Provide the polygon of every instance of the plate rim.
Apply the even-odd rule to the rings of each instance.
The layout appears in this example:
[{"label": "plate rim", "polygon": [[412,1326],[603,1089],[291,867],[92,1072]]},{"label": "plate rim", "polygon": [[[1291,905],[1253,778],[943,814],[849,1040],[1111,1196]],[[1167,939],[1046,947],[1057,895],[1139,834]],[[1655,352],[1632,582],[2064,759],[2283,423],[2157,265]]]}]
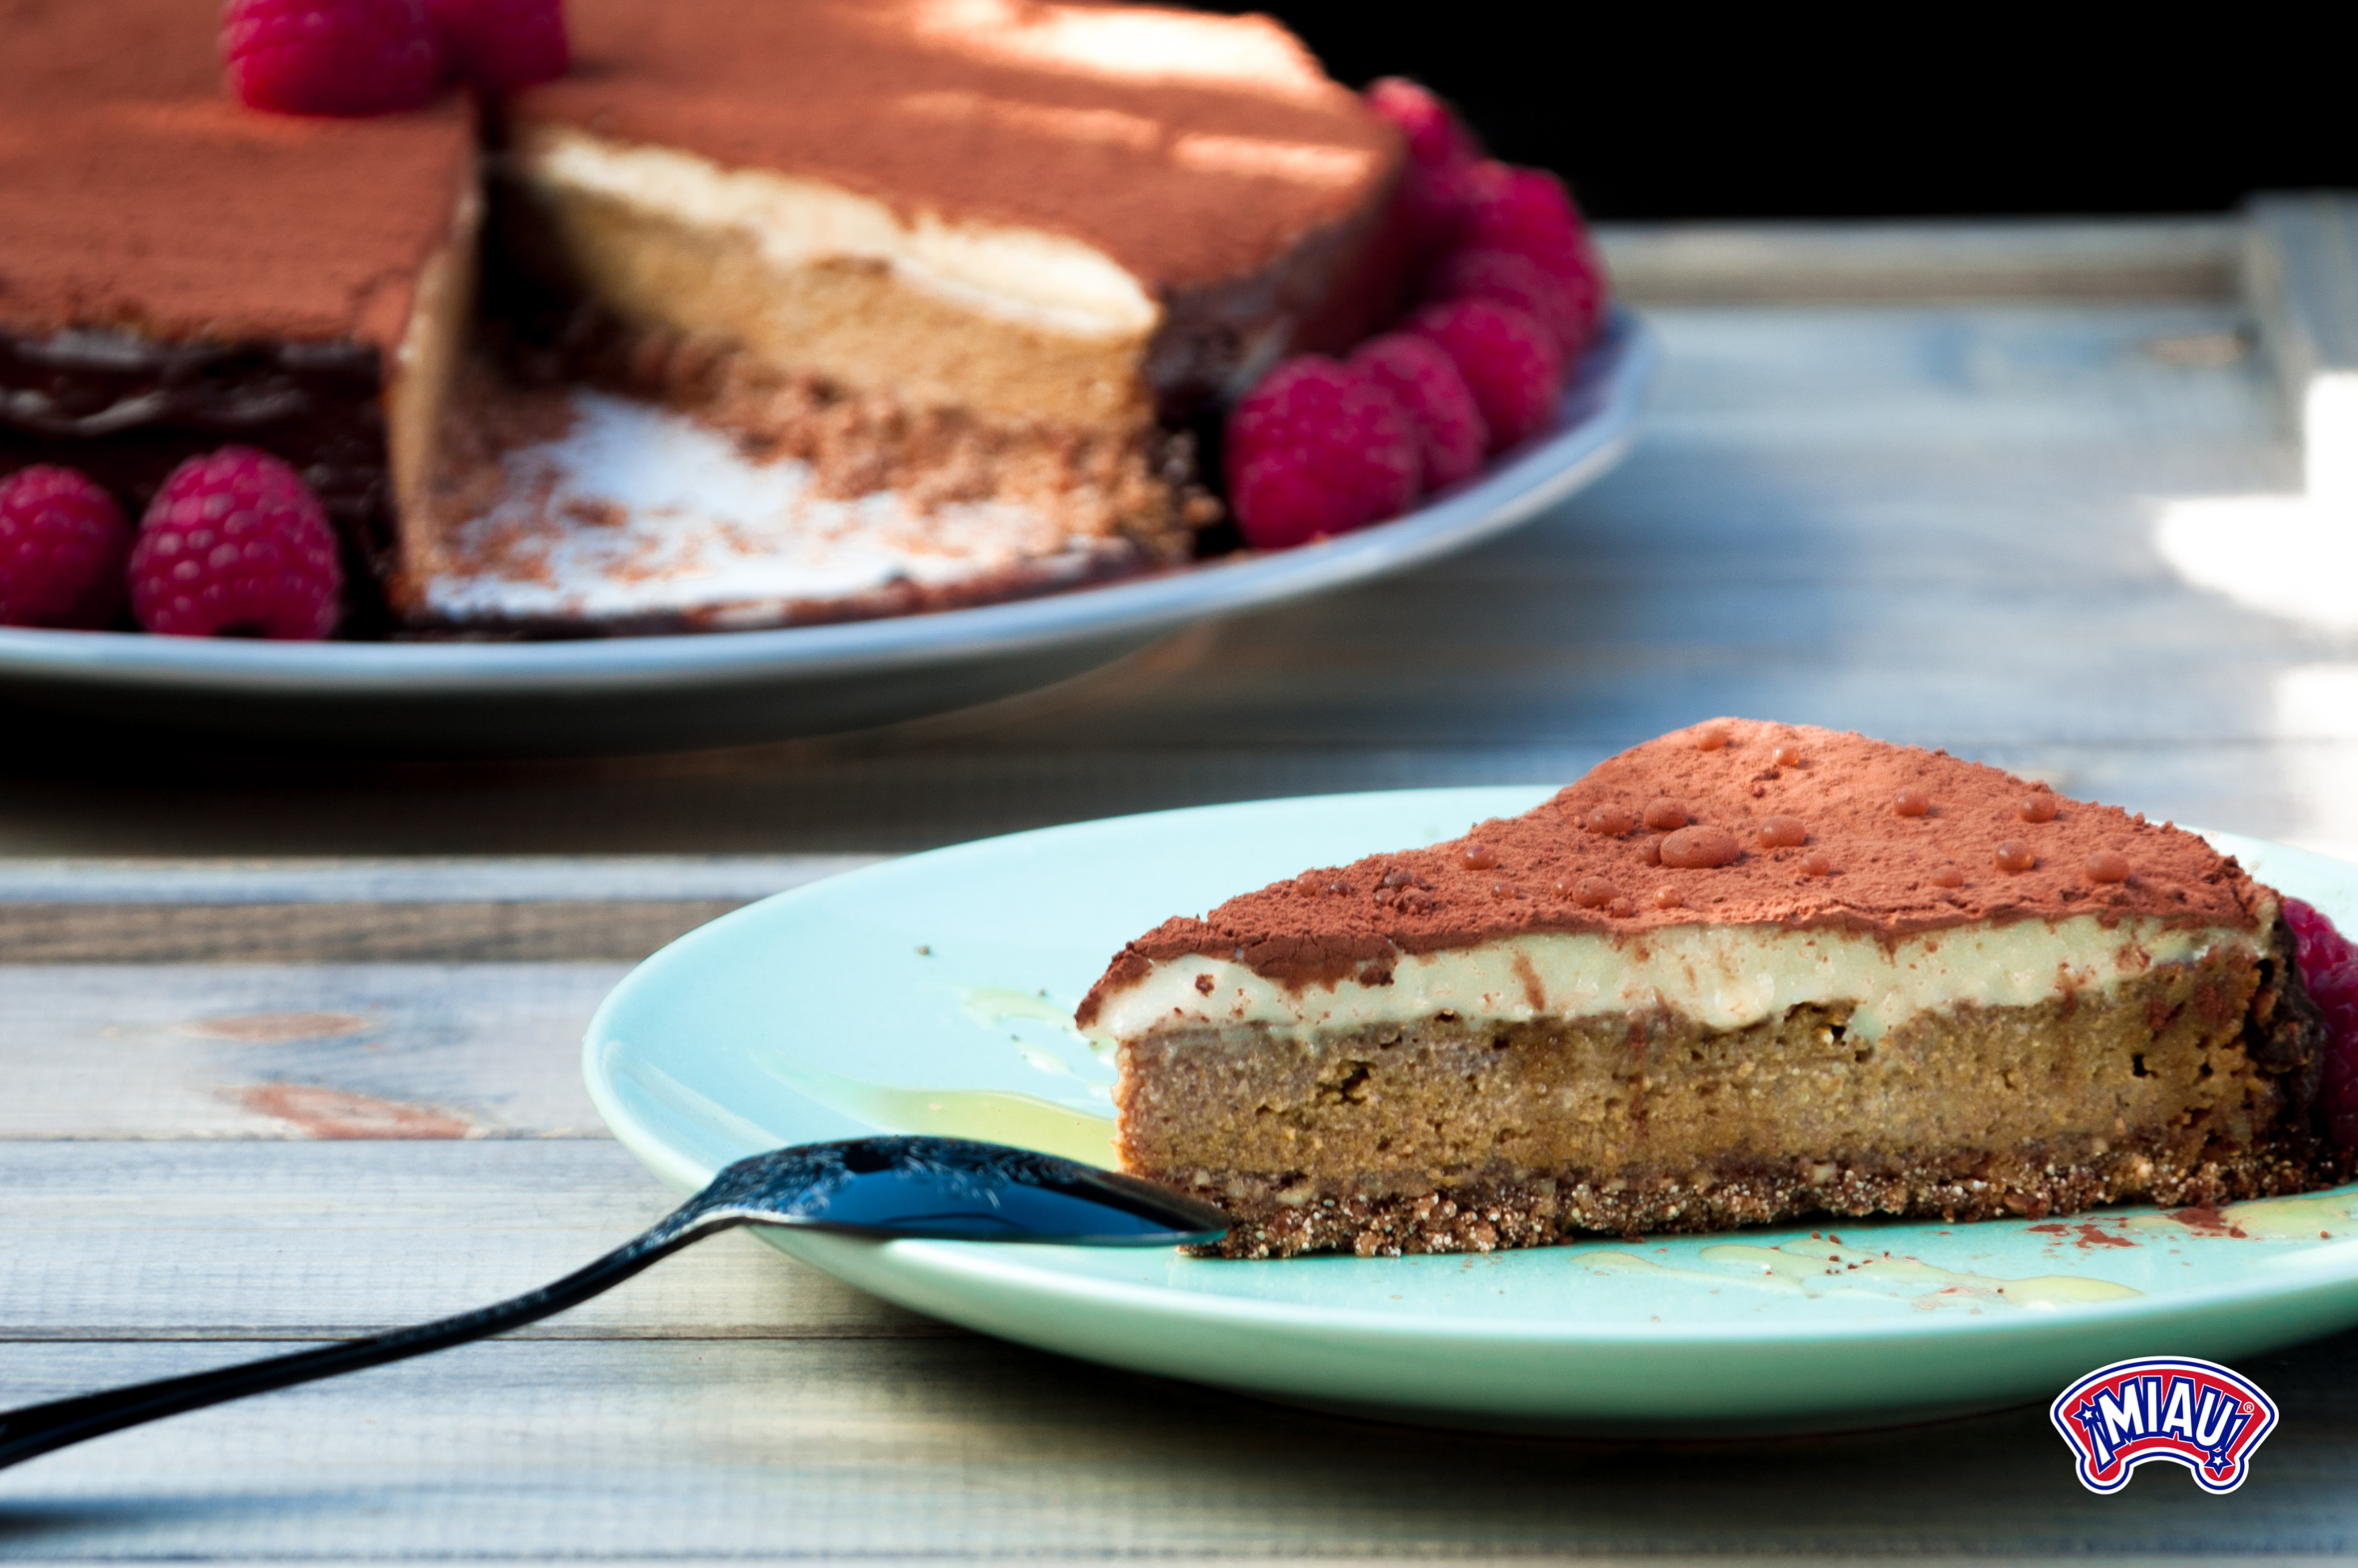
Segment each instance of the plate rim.
[{"label": "plate rim", "polygon": [[1402,516],[1308,546],[999,603],[866,621],[737,632],[530,642],[352,643],[293,643],[0,627],[0,678],[71,686],[295,697],[415,697],[629,692],[687,683],[751,683],[784,676],[820,678],[901,669],[982,654],[1042,651],[1112,635],[1154,635],[1195,621],[1261,609],[1377,578],[1479,543],[1515,527],[1592,481],[1623,458],[1633,440],[1663,355],[1658,334],[1641,317],[1617,303],[1563,400],[1594,400],[1586,413]]},{"label": "plate rim", "polygon": [[[2124,1326],[2229,1310],[2244,1302],[2281,1303],[2358,1287],[2358,1239],[2337,1264],[2111,1302],[2059,1303],[2000,1316],[1929,1316],[1921,1320],[1830,1318],[1823,1323],[1601,1325],[1552,1319],[1400,1314],[1188,1291],[1020,1265],[1030,1246],[911,1240],[878,1240],[765,1228],[762,1238],[822,1271],[831,1251],[896,1260],[893,1266],[926,1281],[989,1282],[1071,1306],[1109,1308],[1227,1327],[1338,1331],[1404,1344],[1480,1342],[1566,1348],[1623,1345],[1719,1348],[1857,1342],[1951,1344],[1994,1336],[2012,1340],[2100,1323]],[[601,1001],[584,1033],[582,1065],[592,1104],[615,1137],[665,1184],[685,1194],[711,1176],[636,1117],[606,1078],[607,1023],[628,989],[649,971],[684,961],[711,931],[776,907],[821,897],[848,880],[925,874],[931,865],[1008,844],[1153,823],[1200,822],[1204,816],[1382,798],[1411,804],[1492,799],[1477,808],[1495,811],[1519,795],[1531,805],[1563,786],[1552,783],[1350,792],[1216,804],[1085,820],[948,845],[864,867],[757,901],[688,932],[634,967]],[[2332,858],[2272,840],[2180,824],[2231,855],[2265,849],[2339,865]],[[1633,1243],[1601,1240],[1514,1250],[1519,1255],[1562,1257],[1570,1269],[1584,1248],[1628,1248]],[[1731,1237],[1773,1235],[1796,1227],[1763,1227],[1710,1234]],[[1319,1259],[1285,1260],[1284,1267],[1317,1267]],[[1201,1260],[1205,1267],[1228,1267],[1227,1260]]]}]

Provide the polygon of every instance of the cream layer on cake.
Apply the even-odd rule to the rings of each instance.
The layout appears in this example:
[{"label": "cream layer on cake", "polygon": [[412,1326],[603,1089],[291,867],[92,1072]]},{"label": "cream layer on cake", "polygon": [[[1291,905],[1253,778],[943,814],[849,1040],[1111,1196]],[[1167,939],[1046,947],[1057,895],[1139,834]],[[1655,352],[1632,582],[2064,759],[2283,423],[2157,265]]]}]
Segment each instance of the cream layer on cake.
[{"label": "cream layer on cake", "polygon": [[1139,1039],[1166,1030],[1247,1026],[1290,1037],[1422,1023],[1448,1014],[1473,1025],[1665,1011],[1718,1031],[1744,1028],[1804,1005],[1850,1006],[1847,1030],[1868,1042],[1925,1012],[1960,1008],[2027,1007],[2082,991],[2109,992],[2163,966],[2196,966],[2230,952],[2256,958],[2276,916],[2272,900],[2255,929],[2184,927],[2131,917],[2108,924],[2093,915],[1931,932],[1893,942],[1856,932],[1714,925],[1668,926],[1634,938],[1568,932],[1516,935],[1470,947],[1399,956],[1386,985],[1349,979],[1288,988],[1231,960],[1191,953],[1156,963],[1141,979],[1102,995],[1087,1034],[1106,1041]]},{"label": "cream layer on cake", "polygon": [[1163,312],[1133,276],[1098,250],[1062,235],[1001,224],[951,222],[925,212],[904,220],[884,202],[823,182],[762,169],[730,168],[683,150],[615,143],[571,127],[544,126],[529,131],[506,165],[561,245],[581,287],[628,323],[731,342],[783,371],[816,374],[853,392],[892,392],[913,403],[1079,425],[1143,426],[1152,412],[1141,368]]}]

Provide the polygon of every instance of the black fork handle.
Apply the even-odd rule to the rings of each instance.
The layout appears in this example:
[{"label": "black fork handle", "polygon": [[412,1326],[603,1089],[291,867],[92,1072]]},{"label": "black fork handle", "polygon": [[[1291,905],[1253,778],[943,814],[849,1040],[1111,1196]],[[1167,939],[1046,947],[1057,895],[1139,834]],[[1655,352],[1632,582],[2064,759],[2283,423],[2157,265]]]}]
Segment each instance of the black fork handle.
[{"label": "black fork handle", "polygon": [[81,1441],[186,1411],[437,1351],[529,1324],[593,1298],[689,1243],[746,1221],[747,1216],[702,1209],[692,1203],[634,1239],[546,1287],[468,1313],[310,1349],[0,1412],[0,1469]]}]

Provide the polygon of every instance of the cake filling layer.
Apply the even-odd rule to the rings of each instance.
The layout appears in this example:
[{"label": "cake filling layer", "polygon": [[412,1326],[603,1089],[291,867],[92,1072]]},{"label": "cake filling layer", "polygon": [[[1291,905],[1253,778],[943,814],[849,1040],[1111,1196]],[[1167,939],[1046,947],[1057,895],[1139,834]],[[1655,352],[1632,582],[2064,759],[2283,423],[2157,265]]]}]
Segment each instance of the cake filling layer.
[{"label": "cake filling layer", "polygon": [[670,149],[611,146],[574,131],[535,131],[508,166],[519,191],[510,233],[552,285],[588,299],[635,328],[728,341],[781,373],[812,375],[853,391],[888,393],[915,406],[959,408],[1087,429],[1144,429],[1154,415],[1144,369],[1161,312],[1126,272],[1087,246],[1050,234],[920,218],[904,224],[882,203],[817,182],[762,171],[730,170]]},{"label": "cake filling layer", "polygon": [[1233,960],[1188,953],[1156,963],[1142,979],[1103,997],[1087,1033],[1119,1041],[1176,1029],[1249,1025],[1284,1035],[1308,1035],[1413,1023],[1440,1017],[1510,1022],[1666,1010],[1714,1029],[1740,1029],[1804,1005],[1846,1005],[1851,1033],[1870,1042],[1923,1012],[1962,1007],[2023,1007],[2088,990],[2107,991],[2161,967],[2198,965],[2223,954],[2259,955],[2259,933],[2234,928],[2185,928],[2149,919],[2081,917],[1932,932],[1894,941],[1852,931],[1714,925],[1667,926],[1639,936],[1560,932],[1514,935],[1467,947],[1393,956],[1370,979],[1288,987]]},{"label": "cake filling layer", "polygon": [[2200,1204],[2315,1185],[2335,1158],[2311,1137],[2300,1108],[2315,1082],[2314,1037],[2301,1007],[2287,1005],[2281,951],[2262,964],[2225,953],[2191,967],[2155,967],[2106,992],[1923,1012],[1870,1042],[1843,1007],[1797,1006],[1744,1027],[1719,1030],[1671,1011],[1507,1023],[1452,1017],[1296,1040],[1251,1025],[1163,1031],[1123,1045],[1120,1144],[1126,1170],[1214,1198],[1238,1222],[1221,1249],[1246,1258],[1343,1247],[1366,1254],[1543,1244],[1578,1231],[1712,1228],[1809,1213],[2032,1214],[2127,1199]]},{"label": "cake filling layer", "polygon": [[981,222],[949,222],[922,211],[904,222],[886,203],[827,183],[760,169],[731,169],[675,148],[619,144],[566,127],[540,127],[532,133],[515,165],[528,182],[601,196],[687,228],[728,231],[749,236],[771,263],[785,269],[834,260],[861,261],[887,268],[911,285],[974,310],[1084,337],[1142,338],[1157,325],[1159,309],[1134,276],[1104,254],[1079,242],[1044,232]]}]

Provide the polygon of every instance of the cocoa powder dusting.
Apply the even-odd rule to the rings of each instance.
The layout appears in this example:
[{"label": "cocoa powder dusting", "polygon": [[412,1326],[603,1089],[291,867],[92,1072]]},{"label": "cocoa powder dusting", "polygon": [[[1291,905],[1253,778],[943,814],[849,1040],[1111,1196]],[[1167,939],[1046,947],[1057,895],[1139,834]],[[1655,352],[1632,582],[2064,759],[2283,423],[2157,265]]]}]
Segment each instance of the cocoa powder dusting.
[{"label": "cocoa powder dusting", "polygon": [[[760,4],[684,4],[679,0],[570,0],[575,70],[510,97],[505,114],[523,134],[540,124],[583,125],[615,142],[676,148],[732,168],[758,168],[825,182],[890,203],[906,219],[1017,226],[1068,236],[1105,253],[1140,277],[1150,291],[1252,274],[1301,237],[1357,214],[1392,183],[1402,160],[1401,137],[1270,18],[1152,10],[1134,18],[1093,6],[939,4],[937,0],[768,0]],[[1243,69],[1204,70],[1205,60],[1235,61]],[[205,69],[213,70],[209,32],[200,42]]]},{"label": "cocoa powder dusting", "polygon": [[[1104,991],[1142,977],[1151,962],[1193,953],[1228,957],[1241,948],[1255,970],[1283,984],[1333,983],[1377,951],[1429,952],[1522,933],[1562,931],[1631,935],[1678,925],[1721,924],[1852,931],[1892,938],[1992,921],[2062,920],[2095,908],[2107,921],[2132,914],[2182,927],[2253,928],[2266,892],[2199,838],[2105,806],[2073,804],[2040,829],[2037,852],[2012,839],[2022,829],[2017,806],[2032,786],[1996,769],[1843,731],[1725,719],[1726,744],[1705,751],[1695,730],[1674,733],[1611,758],[1524,817],[1481,824],[1481,845],[1530,885],[1572,887],[1575,898],[1493,900],[1496,872],[1468,869],[1466,838],[1317,874],[1366,886],[1403,872],[1432,892],[1427,902],[1383,903],[1369,896],[1303,903],[1282,885],[1228,901],[1203,918],[1175,918],[1132,944],[1082,1007],[1085,1021]],[[1657,903],[1671,840],[1587,830],[1602,813],[1639,811],[1651,802],[1675,802],[1693,825],[1730,836],[1738,852],[1725,863],[1676,870],[1678,905]],[[2084,868],[2099,851],[2132,859],[2137,873],[2090,905]],[[2032,866],[2004,876],[1951,880],[1945,867],[1998,864],[2001,843],[2032,856]],[[1767,819],[1800,817],[1819,848],[1758,847]],[[1810,759],[1750,793],[1764,762],[1779,752]],[[1929,817],[1898,817],[1893,806],[1903,791],[1917,791],[1938,806]],[[1644,889],[1643,903],[1616,888]]]},{"label": "cocoa powder dusting", "polygon": [[223,90],[218,49],[221,7],[199,0],[106,0],[106,4],[0,5],[0,324],[25,335],[80,327],[129,330],[158,341],[365,342],[392,356],[410,318],[415,272],[452,239],[454,217],[474,178],[475,127],[466,97],[454,92],[417,113],[346,118],[277,114],[243,108]]}]

